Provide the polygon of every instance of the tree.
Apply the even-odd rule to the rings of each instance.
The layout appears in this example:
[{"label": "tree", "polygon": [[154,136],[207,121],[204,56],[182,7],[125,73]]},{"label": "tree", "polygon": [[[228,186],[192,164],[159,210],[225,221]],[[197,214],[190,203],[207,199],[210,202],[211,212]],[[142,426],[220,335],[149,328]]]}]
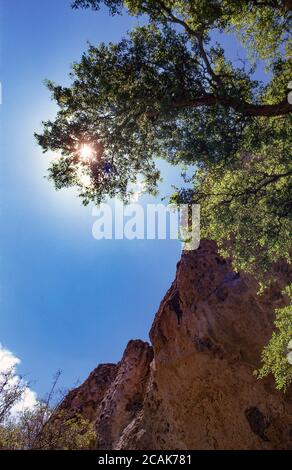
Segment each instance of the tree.
[{"label": "tree", "polygon": [[[126,200],[130,197],[130,186],[139,176],[144,178],[145,189],[155,194],[160,176],[155,165],[156,158],[162,158],[174,165],[181,165],[184,172],[195,169],[194,174],[185,180],[190,184],[187,189],[177,188],[171,199],[175,203],[201,203],[202,235],[217,241],[220,252],[232,258],[235,269],[244,269],[267,281],[272,263],[281,259],[290,262],[291,202],[291,166],[289,158],[291,145],[291,117],[292,105],[287,98],[291,73],[289,30],[292,6],[289,0],[105,0],[74,0],[73,7],[99,9],[102,4],[106,5],[112,14],[122,14],[125,9],[132,15],[148,17],[148,25],[133,29],[119,44],[91,45],[79,63],[72,65],[71,87],[62,87],[48,81],[48,86],[59,108],[55,121],[45,121],[43,133],[35,136],[44,151],[51,150],[62,155],[49,167],[49,177],[58,189],[75,185],[84,204],[92,201],[97,204],[108,197],[119,196]],[[236,35],[246,49],[247,56],[240,67],[227,60],[224,49],[212,40],[214,30]],[[271,80],[264,85],[253,78],[257,59],[264,59]],[[85,154],[82,150],[84,144],[92,149]]]},{"label": "tree", "polygon": [[[237,68],[225,59],[223,49],[218,45],[213,45],[207,50],[210,40],[210,31],[215,28],[227,29],[232,27],[241,31],[239,21],[243,11],[248,10],[251,18],[258,13],[252,2],[206,2],[200,0],[191,2],[135,1],[124,2],[132,14],[148,13],[150,21],[148,26],[137,28],[118,44],[91,46],[80,62],[73,65],[71,87],[60,87],[48,81],[48,86],[60,109],[55,121],[44,122],[44,133],[36,136],[44,151],[50,150],[61,153],[61,158],[53,163],[49,170],[49,176],[54,182],[57,189],[69,186],[78,186],[83,203],[91,201],[99,203],[105,198],[119,195],[126,198],[131,183],[142,173],[149,192],[155,192],[159,174],[155,166],[154,157],[162,157],[174,164],[178,163],[208,165],[218,161],[231,160],[241,147],[243,131],[248,124],[263,115],[267,120],[274,116],[284,117],[291,111],[292,107],[287,100],[289,62],[278,56],[278,49],[287,36],[288,12],[272,6],[279,2],[259,2],[267,5],[261,9],[266,22],[260,28],[274,27],[278,33],[273,39],[275,59],[270,66],[274,75],[270,85],[264,89],[245,70]],[[85,143],[92,146],[94,157],[87,160],[80,158],[80,150]],[[74,7],[84,6],[99,7],[100,1],[76,1]],[[124,1],[106,1],[112,12],[118,12]],[[260,54],[263,49],[267,55],[264,38],[260,37],[260,42],[255,50]],[[182,33],[177,30],[177,25],[182,26]],[[268,92],[272,87],[277,93]]]},{"label": "tree", "polygon": [[0,450],[62,450],[89,449],[94,447],[96,437],[93,425],[80,414],[69,415],[67,411],[62,407],[62,399],[57,401],[54,405],[55,397],[55,389],[60,376],[60,371],[56,374],[50,391],[44,400],[39,400],[33,407],[24,409],[18,412],[17,415],[11,415],[11,409],[23,398],[27,385],[23,382],[14,380],[15,376],[13,371],[1,373],[0,380]]},{"label": "tree", "polygon": [[72,417],[68,417],[65,411],[59,411],[55,415],[53,420],[50,415],[40,433],[38,431],[43,415],[43,409],[40,403],[32,410],[25,410],[19,414],[18,420],[9,420],[4,424],[0,425],[0,450],[80,450],[93,449],[96,437],[93,425],[81,415],[77,414]]},{"label": "tree", "polygon": [[192,189],[179,189],[173,194],[171,200],[175,203],[196,203],[201,205],[201,236],[216,240],[222,254],[227,257],[232,257],[233,265],[236,270],[243,270],[254,275],[263,283],[267,283],[272,265],[281,258],[290,261],[291,243],[291,196],[292,192],[290,155],[291,139],[288,133],[292,131],[284,119],[273,119],[266,122],[261,118],[247,126],[242,141],[244,150],[237,153],[233,158],[232,164],[228,165],[223,162],[219,162],[208,169],[204,167],[200,168],[192,179]]},{"label": "tree", "polygon": [[276,388],[286,390],[292,382],[292,371],[291,362],[292,357],[288,360],[289,351],[291,356],[292,344],[291,340],[292,336],[292,284],[286,288],[285,292],[289,297],[290,301],[290,305],[276,310],[276,319],[275,324],[276,328],[268,345],[264,349],[262,353],[262,368],[256,373],[260,379],[272,373],[275,378]]},{"label": "tree", "polygon": [[27,387],[27,384],[19,377],[15,376],[14,367],[4,370],[0,371],[0,425],[6,421],[9,418],[11,411],[16,404],[18,404],[21,399],[24,395]]}]

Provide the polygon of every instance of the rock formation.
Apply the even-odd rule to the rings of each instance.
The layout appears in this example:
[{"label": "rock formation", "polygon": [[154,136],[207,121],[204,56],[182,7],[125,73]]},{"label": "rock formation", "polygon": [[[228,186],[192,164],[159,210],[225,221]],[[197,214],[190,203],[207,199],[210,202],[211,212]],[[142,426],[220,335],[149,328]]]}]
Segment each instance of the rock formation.
[{"label": "rock formation", "polygon": [[71,415],[79,411],[96,424],[98,449],[145,449],[153,450],[222,449],[292,449],[292,392],[284,394],[275,390],[272,378],[257,380],[252,372],[259,366],[260,352],[271,336],[275,308],[283,305],[285,300],[280,293],[289,276],[288,267],[281,265],[275,268],[277,281],[259,298],[257,282],[250,275],[233,273],[229,262],[217,254],[215,243],[202,240],[199,250],[184,252],[178,265],[176,278],[162,302],[154,320],[150,333],[151,346],[141,340],[130,341],[119,364],[100,364],[82,385],[67,396],[62,405]]}]

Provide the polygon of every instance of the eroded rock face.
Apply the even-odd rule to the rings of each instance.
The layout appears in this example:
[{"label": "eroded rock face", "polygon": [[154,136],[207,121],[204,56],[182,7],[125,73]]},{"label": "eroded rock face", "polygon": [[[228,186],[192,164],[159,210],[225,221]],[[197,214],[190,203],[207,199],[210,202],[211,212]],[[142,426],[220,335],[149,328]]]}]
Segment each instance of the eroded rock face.
[{"label": "eroded rock face", "polygon": [[95,419],[97,432],[97,449],[112,449],[116,448],[124,430],[135,418],[141,409],[142,411],[146,387],[149,376],[150,365],[153,358],[153,352],[151,347],[147,343],[140,340],[132,340],[128,344],[121,361],[118,365],[118,371],[115,379],[105,394],[103,399],[100,404],[98,412]]},{"label": "eroded rock face", "polygon": [[71,417],[77,414],[82,414],[87,419],[94,422],[100,404],[112,382],[113,382],[118,372],[118,368],[116,364],[101,364],[93,371],[82,385],[70,391],[63,401],[61,406],[62,410],[66,411],[66,416]]},{"label": "eroded rock face", "polygon": [[[84,414],[95,421],[98,437],[96,447],[106,449],[271,449],[292,449],[292,396],[275,391],[272,379],[258,381],[252,372],[259,366],[260,352],[271,336],[274,309],[285,303],[281,291],[289,276],[286,266],[278,266],[276,275],[277,281],[262,298],[257,295],[258,286],[254,279],[247,275],[234,273],[228,262],[218,255],[215,244],[204,240],[198,250],[184,253],[178,266],[176,278],[162,302],[150,332],[150,337],[153,348],[141,341],[130,341],[121,362],[109,369],[107,377],[94,393],[80,392],[95,382],[89,377],[73,398],[81,403],[84,395]],[[95,399],[96,403],[89,412],[88,397]]]}]

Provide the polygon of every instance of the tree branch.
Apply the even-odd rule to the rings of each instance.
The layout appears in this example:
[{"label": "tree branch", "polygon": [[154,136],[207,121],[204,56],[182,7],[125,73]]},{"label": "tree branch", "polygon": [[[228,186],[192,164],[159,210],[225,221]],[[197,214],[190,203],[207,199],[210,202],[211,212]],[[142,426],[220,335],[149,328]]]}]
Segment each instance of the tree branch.
[{"label": "tree branch", "polygon": [[207,71],[214,81],[220,85],[222,84],[221,77],[214,73],[212,68],[207,54],[204,48],[203,39],[202,35],[193,30],[185,21],[181,19],[174,15],[171,9],[164,4],[162,0],[157,0],[157,2],[161,8],[168,16],[171,21],[182,26],[190,36],[195,37],[202,58],[205,64]]},{"label": "tree branch", "polygon": [[[257,116],[270,117],[288,114],[292,111],[292,105],[290,105],[286,99],[279,103],[275,104],[252,104],[240,99],[231,97],[222,97],[209,94],[204,95],[195,99],[185,100],[174,100],[169,104],[169,109],[195,108],[204,106],[209,107],[217,105],[221,105],[227,108],[233,109],[244,116]],[[146,113],[148,117],[158,117],[160,113],[156,111]]]}]

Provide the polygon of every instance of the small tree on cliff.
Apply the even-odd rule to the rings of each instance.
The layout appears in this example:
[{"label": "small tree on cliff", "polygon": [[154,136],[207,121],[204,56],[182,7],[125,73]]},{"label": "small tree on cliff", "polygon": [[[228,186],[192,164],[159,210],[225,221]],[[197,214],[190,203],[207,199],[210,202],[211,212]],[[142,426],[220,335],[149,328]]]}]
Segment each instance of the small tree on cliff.
[{"label": "small tree on cliff", "polygon": [[[84,204],[97,203],[108,197],[119,196],[127,200],[131,183],[141,176],[149,193],[156,193],[159,176],[154,160],[159,157],[186,169],[195,167],[195,173],[188,179],[189,189],[177,189],[171,199],[177,203],[195,202],[201,204],[202,235],[216,240],[222,253],[232,257],[235,268],[252,272],[260,278],[269,275],[271,264],[280,259],[290,260],[291,204],[291,166],[290,161],[292,104],[288,98],[291,71],[289,33],[291,10],[290,0],[75,0],[72,7],[98,10],[102,3],[109,8],[111,14],[121,14],[125,8],[129,14],[149,18],[146,26],[136,28],[118,44],[91,46],[79,62],[72,66],[71,87],[64,87],[48,82],[48,86],[60,109],[55,120],[45,122],[43,133],[36,136],[44,151],[50,150],[61,153],[59,160],[53,162],[49,170],[49,178],[53,180],[57,189],[75,185]],[[249,62],[238,67],[227,59],[224,49],[213,40],[213,32],[218,31],[235,34],[246,49]],[[263,85],[252,77],[258,59],[264,59],[270,76],[269,84]],[[85,145],[91,146],[91,157],[81,150]]]},{"label": "small tree on cliff", "polygon": [[56,374],[50,391],[45,399],[38,401],[32,408],[24,408],[16,413],[11,413],[14,407],[20,403],[23,399],[27,388],[27,383],[16,377],[13,370],[8,371],[0,372],[0,450],[63,450],[86,449],[93,448],[96,437],[94,429],[92,424],[80,414],[69,414],[68,410],[62,409],[62,400],[58,400],[54,405],[55,397],[55,388],[61,373]]}]

